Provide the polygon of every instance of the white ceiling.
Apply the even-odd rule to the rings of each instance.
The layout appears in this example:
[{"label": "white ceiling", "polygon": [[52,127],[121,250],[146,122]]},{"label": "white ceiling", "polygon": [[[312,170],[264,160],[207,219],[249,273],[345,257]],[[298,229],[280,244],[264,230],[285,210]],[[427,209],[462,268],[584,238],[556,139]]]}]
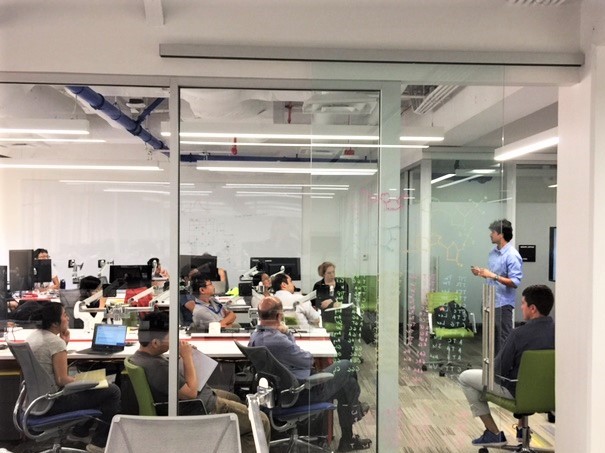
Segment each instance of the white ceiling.
[{"label": "white ceiling", "polygon": [[[445,129],[445,140],[437,146],[432,146],[423,153],[490,153],[495,148],[557,126],[557,87],[520,87],[476,86],[460,87],[450,96],[424,114],[417,114],[414,110],[435,86],[402,85],[402,129],[412,126],[437,126]],[[188,89],[182,91],[181,120],[187,123],[194,121],[214,130],[257,132],[283,131],[310,124],[310,131],[317,133],[331,126],[353,131],[361,127],[369,130],[378,125],[378,94],[370,92],[321,92],[299,91]],[[63,86],[0,84],[0,118],[39,119],[87,119],[90,124],[90,138],[106,140],[101,144],[74,144],[43,142],[27,142],[27,138],[57,138],[49,135],[0,134],[0,139],[14,138],[14,141],[0,141],[0,154],[12,160],[54,160],[58,161],[87,159],[114,161],[166,160],[165,151],[154,149],[129,133],[105,115],[90,107],[86,101],[72,95]],[[276,159],[287,157],[318,158],[340,160],[352,157],[343,155],[348,147],[325,148],[315,142],[294,147],[264,146],[247,147],[240,141],[234,151],[232,139],[226,137],[227,146],[207,145],[182,145],[182,154],[232,160],[243,158]],[[159,88],[94,86],[94,90],[104,96],[107,101],[135,120],[150,103],[159,98],[164,100],[141,124],[155,137],[169,144],[170,139],[161,135],[168,122],[168,90]],[[355,158],[376,158],[376,148],[358,148],[353,151]],[[280,140],[255,140],[259,144],[279,144]]]}]

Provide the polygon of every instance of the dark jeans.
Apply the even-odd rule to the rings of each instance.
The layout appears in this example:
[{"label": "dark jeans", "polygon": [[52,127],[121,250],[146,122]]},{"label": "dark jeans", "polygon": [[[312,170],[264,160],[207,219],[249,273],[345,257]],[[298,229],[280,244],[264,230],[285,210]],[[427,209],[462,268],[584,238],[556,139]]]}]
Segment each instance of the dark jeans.
[{"label": "dark jeans", "polygon": [[334,374],[334,377],[329,381],[312,389],[310,393],[310,403],[331,401],[336,398],[338,402],[337,409],[340,425],[343,432],[350,432],[354,421],[351,411],[353,405],[359,404],[360,389],[354,369],[349,360],[341,360],[334,363],[322,371]]},{"label": "dark jeans", "polygon": [[495,309],[495,342],[494,355],[495,357],[504,344],[513,327],[512,322],[513,322],[512,318],[513,306],[509,305],[503,306]]},{"label": "dark jeans", "polygon": [[[88,390],[64,396],[56,400],[51,408],[46,415],[52,415],[76,410],[89,409],[99,409],[102,413],[100,419],[105,423],[100,423],[94,433],[91,442],[95,445],[103,448],[106,444],[111,421],[114,415],[118,413],[120,409],[120,389],[114,384],[110,384],[108,388],[102,389]],[[74,427],[74,432],[79,436],[86,436],[94,421],[93,419]]]}]

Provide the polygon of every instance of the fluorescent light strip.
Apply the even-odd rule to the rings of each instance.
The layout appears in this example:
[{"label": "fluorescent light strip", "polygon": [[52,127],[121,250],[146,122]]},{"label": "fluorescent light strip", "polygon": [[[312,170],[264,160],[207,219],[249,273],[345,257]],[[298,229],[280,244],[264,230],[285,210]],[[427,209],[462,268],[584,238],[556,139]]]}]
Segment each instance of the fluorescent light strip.
[{"label": "fluorescent light strip", "polygon": [[494,160],[502,161],[511,159],[540,150],[549,148],[554,146],[559,143],[559,137],[554,137],[552,138],[546,139],[536,143],[518,148],[499,154]]},{"label": "fluorescent light strip", "polygon": [[503,161],[519,157],[526,154],[556,146],[559,142],[558,131],[558,127],[547,130],[496,149],[494,153],[494,159],[497,161]]},{"label": "fluorescent light strip", "polygon": [[25,128],[0,128],[0,133],[17,133],[32,134],[67,135],[88,135],[91,133],[87,130],[65,129],[47,129]]},{"label": "fluorescent light strip", "polygon": [[289,174],[297,174],[326,175],[330,175],[334,176],[338,175],[343,176],[364,176],[373,175],[378,171],[375,169],[329,169],[307,168],[281,167],[237,167],[229,166],[201,167],[199,166],[195,168],[200,171],[221,172],[248,173],[266,173]]},{"label": "fluorescent light strip", "polygon": [[457,175],[454,173],[450,173],[439,177],[432,180],[431,179],[431,184],[434,184],[442,181],[453,177]]},{"label": "fluorescent light strip", "polygon": [[[379,136],[375,135],[325,135],[303,134],[279,134],[261,133],[257,134],[251,133],[230,133],[180,132],[180,137],[197,138],[226,138],[231,139],[235,138],[240,139],[277,139],[300,140],[350,140],[371,141],[375,141],[379,140]],[[170,136],[170,132],[162,132],[161,136]]]},{"label": "fluorescent light strip", "polygon": [[492,200],[485,202],[488,203],[496,203],[501,202],[508,201],[513,199],[513,197],[507,197],[509,198],[504,198],[496,200]]},{"label": "fluorescent light strip", "polygon": [[333,197],[329,196],[318,196],[314,195],[310,197],[312,198],[310,199],[333,199]]},{"label": "fluorescent light strip", "polygon": [[254,147],[294,147],[311,146],[317,148],[350,148],[370,148],[393,149],[425,149],[429,147],[428,145],[389,145],[345,143],[255,143],[239,142],[235,143],[231,142],[190,141],[181,141],[181,145],[197,145],[220,146],[227,146],[231,147],[235,145],[239,147],[243,146]]},{"label": "fluorescent light strip", "polygon": [[85,143],[89,144],[94,143],[106,143],[106,140],[98,139],[78,139],[56,138],[5,138],[0,138],[0,142],[15,142],[19,143],[38,142],[44,142],[63,143],[61,142],[70,143]]},{"label": "fluorescent light strip", "polygon": [[183,194],[205,194],[207,195],[212,193],[212,191],[206,190],[202,190],[198,191],[194,190],[181,190],[180,193]]},{"label": "fluorescent light strip", "polygon": [[557,188],[558,186],[558,184],[551,184],[553,185],[549,185],[548,188]]},{"label": "fluorescent light strip", "polygon": [[276,194],[287,195],[296,195],[307,196],[311,195],[324,196],[334,196],[336,193],[315,193],[293,192],[274,192],[254,191],[237,191],[236,194],[245,194],[268,195],[272,195]]},{"label": "fluorescent light strip", "polygon": [[236,197],[272,197],[293,198],[300,199],[301,197],[302,199],[301,194],[293,195],[286,194],[278,192],[271,192],[271,193],[263,195],[249,193],[245,193],[235,194]]},{"label": "fluorescent light strip", "polygon": [[475,175],[465,178],[439,186],[436,187],[438,188],[443,188],[458,184],[464,182],[477,178],[481,177],[481,175]]},{"label": "fluorescent light strip", "polygon": [[57,170],[98,170],[121,171],[164,171],[160,168],[151,166],[106,165],[73,165],[51,164],[0,164],[0,169],[34,169]]},{"label": "fluorescent light strip", "polygon": [[[161,185],[166,186],[170,184],[170,182],[164,182],[142,181],[121,181],[99,180],[58,180],[62,183],[73,184],[115,184],[138,185]],[[181,186],[194,186],[194,183],[180,183]]]},{"label": "fluorescent light strip", "polygon": [[399,137],[400,141],[414,141],[429,142],[427,141],[439,142],[444,140],[444,137],[432,136],[401,136]]},{"label": "fluorescent light strip", "polygon": [[471,172],[469,173],[478,174],[492,174],[496,172],[498,170],[494,169],[474,169],[469,171]]},{"label": "fluorescent light strip", "polygon": [[171,192],[165,191],[148,190],[130,189],[120,189],[108,188],[110,189],[106,189],[102,190],[105,192],[120,193],[147,193],[158,194],[167,195]]},{"label": "fluorescent light strip", "polygon": [[322,184],[318,185],[308,184],[281,184],[259,183],[258,184],[252,183],[247,184],[245,183],[240,184],[238,183],[228,183],[223,186],[223,188],[233,189],[236,188],[258,188],[256,187],[265,188],[300,188],[307,187],[313,190],[349,190],[349,185],[338,185]]}]

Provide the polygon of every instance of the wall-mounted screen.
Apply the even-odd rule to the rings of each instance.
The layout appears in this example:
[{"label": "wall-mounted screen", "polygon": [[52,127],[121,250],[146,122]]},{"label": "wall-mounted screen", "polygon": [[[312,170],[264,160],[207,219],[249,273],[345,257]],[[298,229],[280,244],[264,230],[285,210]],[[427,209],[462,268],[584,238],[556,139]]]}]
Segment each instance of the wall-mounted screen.
[{"label": "wall-mounted screen", "polygon": [[8,280],[8,266],[0,266],[0,337],[2,336],[6,327],[6,323],[8,318],[8,297],[9,299],[7,282]]},{"label": "wall-mounted screen", "polygon": [[556,227],[550,227],[549,252],[549,281],[555,282],[556,274]]}]

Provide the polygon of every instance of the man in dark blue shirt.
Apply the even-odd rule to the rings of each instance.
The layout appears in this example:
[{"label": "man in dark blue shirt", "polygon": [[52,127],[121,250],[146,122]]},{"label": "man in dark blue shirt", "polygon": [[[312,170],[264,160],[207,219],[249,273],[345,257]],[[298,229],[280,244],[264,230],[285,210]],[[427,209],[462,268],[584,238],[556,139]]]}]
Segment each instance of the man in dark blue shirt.
[{"label": "man in dark blue shirt", "polygon": [[[493,392],[506,398],[514,399],[516,383],[511,381],[517,379],[522,353],[527,350],[555,349],[555,329],[553,320],[549,315],[554,304],[554,297],[552,291],[546,285],[532,285],[523,290],[521,308],[525,324],[513,330],[508,337],[495,359],[494,368],[496,376]],[[459,375],[459,381],[471,408],[473,415],[481,419],[486,428],[482,436],[472,441],[473,446],[501,446],[507,443],[504,433],[500,431],[491,415],[488,403],[482,399],[483,390],[482,375],[482,370],[467,370]],[[517,429],[518,433],[522,427],[520,423]]]}]

